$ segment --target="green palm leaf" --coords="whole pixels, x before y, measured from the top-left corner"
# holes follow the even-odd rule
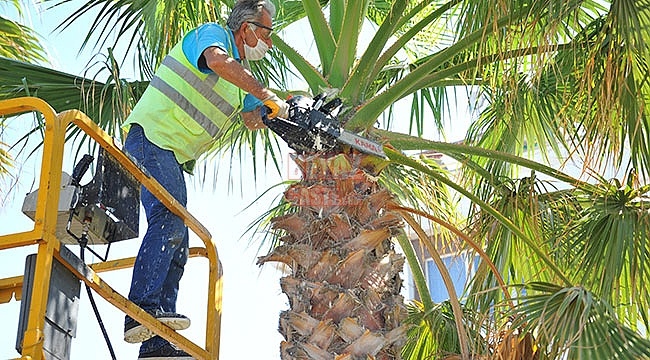
[[[534,330],[541,344],[548,344],[548,348],[542,347],[550,359],[565,357],[569,359],[650,359],[650,342],[618,321],[612,308],[604,301],[582,287],[573,287],[563,288],[549,283],[531,283],[525,288],[530,294],[519,298],[520,304],[517,309],[526,313],[526,318],[518,318],[513,325],[524,327],[530,331]]]
[[[111,135],[119,139],[122,135],[120,127],[129,110],[144,91],[149,82],[127,82],[119,78],[119,71],[113,58],[110,56],[97,63],[98,71],[94,76],[109,78],[106,83],[83,77],[71,75],[48,68],[21,62],[0,57],[0,78],[4,79],[0,87],[0,99],[12,98],[22,96],[35,96],[43,99],[58,112],[73,109],[80,109]],[[74,128],[69,134],[68,138],[75,137],[80,134],[78,128]],[[81,139],[80,148],[86,138],[85,134]]]
[[[648,238],[650,233],[649,220],[647,212],[648,206],[646,195],[649,187],[638,187],[634,185],[635,177],[631,173],[626,184],[616,179],[609,181],[601,178],[598,189],[592,193],[580,194],[577,199],[582,205],[581,211],[573,221],[567,224],[566,246],[575,249],[573,269],[591,269],[588,271],[576,272],[576,280],[587,287],[618,309],[618,315],[627,319],[629,325],[635,329],[640,322],[646,329],[650,325],[646,314],[641,310],[648,307],[650,299],[650,285],[646,279],[650,276],[650,245]]]
[[[1,16],[0,17],[0,56],[25,61],[47,61],[44,52],[35,33],[29,28],[21,24]]]

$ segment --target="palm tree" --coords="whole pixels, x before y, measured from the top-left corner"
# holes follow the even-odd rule
[[[35,33],[28,27],[20,23],[0,15],[0,57],[3,57],[17,60],[28,61],[45,61],[44,51]],[[11,166],[12,162],[8,153],[4,148],[5,144],[0,140],[0,176],[7,173],[7,168]],[[1,0],[0,7],[4,7],[8,3],[14,6],[19,15],[22,15],[18,0]],[[0,125],[0,131],[4,126],[4,121]]]
[[[650,248],[647,205],[648,153],[648,53],[650,8],[642,1],[548,0],[450,1],[325,1],[279,2],[278,29],[305,17],[309,20],[320,61],[314,66],[279,37],[275,36],[274,70],[289,64],[307,82],[311,94],[334,88],[345,104],[340,117],[348,130],[384,142],[388,160],[381,160],[341,146],[332,152],[296,156],[304,178],[287,189],[283,202],[261,222],[272,226],[275,248],[259,262],[280,261],[290,268],[281,285],[290,300],[290,309],[281,315],[280,330],[285,338],[280,350],[284,359],[400,358],[480,358],[522,359],[539,358],[650,359],[648,335]],[[122,36],[134,28],[143,72],[146,76],[183,31],[200,22],[217,18],[233,1],[211,3],[177,2],[171,8],[152,2],[94,0],[67,19],[71,21],[93,7],[102,9],[88,36],[116,27]],[[440,130],[444,114],[448,117],[449,90],[471,90],[484,105],[462,144],[428,140],[423,131],[431,122]],[[475,274],[460,303],[434,243],[417,219],[428,219],[435,234],[445,241],[457,241],[481,258]],[[409,223],[439,267],[451,296],[448,303],[434,304],[428,295],[422,269],[400,224]],[[407,329],[406,313],[399,296],[401,258],[392,247],[395,236],[413,273],[421,301],[408,307],[408,318],[414,326]],[[249,133],[235,126],[216,149],[256,149],[257,139],[273,143],[267,132]],[[390,130],[390,123],[404,127],[406,116],[389,112],[384,131],[374,127],[377,119],[401,99],[413,100],[409,125],[417,130],[413,136]],[[460,162],[457,178],[435,163],[404,154],[426,150],[441,152]],[[120,112],[106,113],[102,119],[121,119],[136,92],[114,72],[107,86],[123,89]],[[470,202],[466,221],[454,221],[453,208],[455,194]],[[261,66],[256,73],[283,88],[286,71],[265,72]],[[374,23],[374,34],[366,46],[360,46],[361,28]],[[561,170],[566,161],[575,161],[584,172],[571,176]],[[611,180],[598,174],[609,168],[625,175]],[[114,93],[102,92],[106,100]],[[276,151],[269,145],[262,151]]]

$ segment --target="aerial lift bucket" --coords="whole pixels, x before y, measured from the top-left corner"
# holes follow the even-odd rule
[[[206,228],[199,222],[154,179],[124,153],[112,138],[80,111],[70,110],[58,114],[43,100],[31,96],[0,101],[0,116],[10,116],[30,112],[40,112],[45,120],[45,134],[43,142],[43,157],[38,190],[26,196],[22,211],[34,220],[34,228],[28,231],[0,236],[0,251],[30,245],[37,245],[37,253],[27,260],[26,275],[0,279],[0,302],[8,302],[13,298],[23,300],[17,348],[24,360],[65,359],[65,347],[75,331],[74,319],[64,319],[47,307],[65,303],[66,316],[76,312],[78,293],[75,284],[82,282],[116,308],[198,359],[215,360],[219,358],[222,304],[222,270],[215,243]],[[190,257],[202,256],[208,259],[208,272],[205,346],[201,347],[163,324],[115,290],[100,277],[101,272],[133,267],[135,257],[100,262],[88,265],[65,246],[77,243],[83,234],[90,244],[109,244],[138,236],[139,194],[140,185],[145,187],[176,215],[203,241],[204,247],[190,247]],[[79,185],[78,171],[74,171],[72,176],[62,173],[65,134],[69,124],[75,124],[100,146],[94,178],[85,186]],[[60,330],[69,337],[60,341],[46,338]]]
[[[103,257],[88,247],[101,260],[106,261],[111,242],[138,238],[139,222],[139,202],[140,186],[135,177],[128,173],[111,154],[99,147],[97,163],[92,180],[85,185],[80,185],[81,179],[93,160],[92,156],[86,155],[78,162],[71,176],[62,171],[55,235],[63,244],[75,245],[80,244],[84,247],[89,244],[95,245],[107,244],[106,253]],[[45,316],[43,351],[52,358],[59,360],[69,360],[72,340],[76,336],[77,322],[80,294],[80,280],[56,259],[53,263]],[[24,334],[27,329],[30,302],[32,296],[36,254],[27,256],[22,291],[23,297],[20,314],[16,345],[16,350],[22,353]],[[39,189],[26,195],[22,208],[23,213],[35,221]]]

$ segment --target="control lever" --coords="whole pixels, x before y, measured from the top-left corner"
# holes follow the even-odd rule
[[[79,162],[75,166],[73,170],[71,178],[72,182],[72,185],[79,186],[82,178],[87,171],[90,165],[94,159],[94,157],[86,153]]]

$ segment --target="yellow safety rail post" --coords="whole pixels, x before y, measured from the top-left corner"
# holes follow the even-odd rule
[[[206,228],[181,205],[154,179],[148,176],[117,147],[112,138],[80,111],[70,110],[57,115],[51,107],[41,99],[30,97],[24,97],[0,101],[0,116],[36,111],[43,114],[46,126],[38,197],[33,231],[0,236],[0,250],[28,245],[38,244],[34,285],[42,291],[34,292],[28,313],[28,325],[24,337],[22,359],[43,360],[43,329],[53,257],[57,259],[97,293],[120,310],[198,359],[217,360],[219,356],[222,304],[222,270],[215,243]],[[205,248],[190,248],[190,256],[206,256],[209,261],[208,292],[205,349],[199,346],[160,322],[113,289],[99,277],[98,272],[124,268],[133,266],[134,258],[121,259],[88,266],[83,264],[60,244],[55,235],[63,156],[65,131],[70,122],[75,124],[108,152],[143,185],[174,213],[183,219],[186,225],[203,241]],[[0,301],[9,301],[14,293],[17,300],[22,296],[18,287],[22,285],[22,277],[0,279]]]
[[[44,116],[46,124],[46,134],[43,145],[44,154],[51,154],[51,156],[43,156],[40,178],[40,186],[43,190],[39,195],[35,215],[34,227],[32,231],[10,235],[0,236],[0,249],[6,249],[29,245],[38,244],[33,287],[41,290],[33,292],[27,326],[23,341],[23,358],[38,360],[44,358],[43,349],[44,336],[43,331],[44,327],[47,299],[49,295],[49,285],[54,251],[60,247],[60,242],[56,239],[55,234],[62,166],[62,156],[54,156],[54,154],[62,155],[64,146],[64,135],[57,138],[55,134],[65,133],[65,127],[60,128],[61,124],[56,118],[54,110],[42,100],[33,98],[7,100],[0,102],[0,116],[23,113],[33,111],[38,111]]]

